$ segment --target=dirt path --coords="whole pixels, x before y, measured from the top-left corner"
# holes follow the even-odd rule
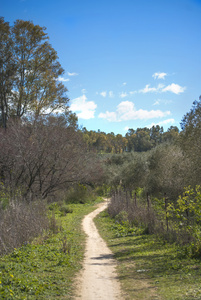
[[[120,290],[120,286],[118,281],[116,277],[115,266],[116,268],[116,262],[113,258],[112,252],[109,249],[104,241],[100,236],[93,221],[94,217],[97,215],[107,207],[107,202],[100,204],[98,208],[94,211],[86,216],[83,221],[83,228],[87,235],[86,250],[84,264],[83,269],[77,281],[78,295],[76,299],[88,300],[105,299],[105,300],[122,299]]]

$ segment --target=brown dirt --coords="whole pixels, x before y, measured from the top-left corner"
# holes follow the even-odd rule
[[[77,279],[77,295],[75,299],[90,300],[94,300],[99,299],[104,300],[123,299],[121,295],[120,285],[117,278],[116,269],[116,262],[113,257],[112,253],[104,241],[100,236],[93,221],[96,215],[97,215],[107,207],[107,202],[100,204],[98,208],[94,211],[86,216],[85,217],[82,224],[84,230],[87,235],[86,248],[84,263],[83,268]]]

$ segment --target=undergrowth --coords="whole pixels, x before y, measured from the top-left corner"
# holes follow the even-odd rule
[[[83,246],[85,235],[82,233],[80,224],[83,216],[91,211],[95,208],[94,204],[73,204],[61,206],[57,204],[51,204],[50,209],[50,217],[52,224],[51,231],[37,238],[30,244],[26,244],[7,255],[0,258],[0,299],[57,299],[70,299],[73,294],[73,281],[75,277],[75,273],[81,268],[81,262],[83,258],[84,247]]]
[[[186,255],[186,251],[183,247],[160,240],[155,235],[145,234],[141,228],[129,228],[129,224],[125,223],[119,223],[117,219],[111,219],[105,210],[95,220],[96,224],[102,237],[107,241],[108,245],[113,252],[115,257],[118,261],[118,277],[122,285],[123,290],[125,294],[125,299],[162,299],[166,300],[201,299],[201,288],[200,284],[201,268],[201,260],[194,258],[190,258]]]

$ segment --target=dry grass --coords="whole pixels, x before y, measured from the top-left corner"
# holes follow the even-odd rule
[[[18,201],[16,200],[11,202],[5,209],[1,209],[0,212],[0,255],[8,253],[14,249],[20,247],[21,245],[29,243],[33,238],[43,233],[44,230],[48,228],[48,220],[45,205],[39,201],[31,203],[28,203],[24,201]]]
[[[146,233],[153,233],[157,226],[158,221],[154,212],[152,208],[147,206],[140,203],[136,204],[136,201],[133,199],[127,199],[127,198],[123,193],[119,195],[113,195],[110,202],[108,209],[108,211],[109,215],[113,218],[115,217],[120,223],[126,221],[128,221],[131,225],[143,227]]]

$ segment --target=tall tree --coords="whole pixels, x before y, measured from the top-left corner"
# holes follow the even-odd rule
[[[135,131],[134,129],[130,128],[126,134],[127,142],[127,150],[130,152],[135,150],[135,140],[136,136]]]
[[[179,130],[177,126],[170,126],[167,131],[163,133],[162,140],[165,142],[169,142],[173,143],[174,142],[178,139],[179,135]]]
[[[190,112],[186,113],[183,118],[181,122],[181,127],[183,131],[186,135],[196,135],[201,129],[201,95],[199,98],[199,101],[196,100],[194,101],[191,109]]]
[[[17,20],[12,28],[7,25],[7,41],[13,40],[10,48],[11,60],[15,65],[15,72],[12,79],[12,86],[10,86],[9,91],[5,93],[3,110],[6,120],[11,116],[19,118],[28,113],[33,113],[36,115],[40,115],[62,109],[66,110],[69,99],[66,95],[67,90],[63,84],[58,79],[64,72],[58,60],[57,54],[48,41],[48,37],[44,27],[40,27],[39,25],[35,25],[30,21]],[[4,81],[3,85],[6,92],[8,83]],[[1,51],[5,52],[6,48]]]
[[[161,143],[162,139],[163,131],[163,127],[161,127],[158,125],[154,126],[153,125],[150,131],[150,136],[152,144],[154,147],[159,144]]]
[[[16,65],[14,60],[12,51],[13,49],[13,43],[10,32],[10,28],[9,23],[4,21],[4,18],[1,17],[0,20],[0,121],[2,125],[2,127],[6,128],[6,123],[7,117],[9,113],[9,109],[8,96],[11,95],[12,91],[12,85],[16,69]]]
[[[195,186],[196,184],[200,184],[201,180],[201,159],[200,161],[201,153],[201,96],[200,96],[198,101],[194,101],[191,109],[183,118],[181,124],[182,131],[180,135],[181,147],[182,147],[187,158],[190,159],[191,163],[191,167],[186,169],[187,174],[188,172],[189,180],[189,184]]]

